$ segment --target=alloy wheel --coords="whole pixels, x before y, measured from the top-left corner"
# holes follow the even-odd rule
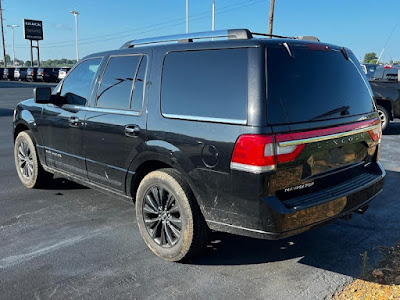
[[[379,109],[378,112],[380,120],[381,118],[382,128],[385,128],[386,126],[387,120],[385,112],[383,112],[383,111]]]
[[[26,142],[21,142],[18,147],[18,164],[20,171],[20,172],[25,179],[30,180],[31,180],[32,177],[34,173],[34,166],[32,152],[29,146]]]
[[[146,191],[144,198],[142,210],[143,214],[143,218],[147,231],[153,240],[159,245],[166,248],[170,248],[176,244],[181,236],[182,228],[182,223],[181,212],[177,201],[171,192],[164,187],[160,186],[152,186]]]

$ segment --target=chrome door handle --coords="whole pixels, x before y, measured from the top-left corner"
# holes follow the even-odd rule
[[[140,127],[136,125],[126,125],[125,128],[125,135],[128,136],[135,137],[139,136],[140,132]]]
[[[69,121],[69,125],[72,127],[78,127],[79,123],[79,118],[75,117],[70,117],[68,123]]]

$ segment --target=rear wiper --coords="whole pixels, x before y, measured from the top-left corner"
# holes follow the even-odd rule
[[[311,119],[310,121],[322,118],[333,115],[339,113],[340,113],[341,116],[348,115],[349,113],[348,109],[349,111],[350,106],[344,106],[337,108],[320,115],[317,116]]]

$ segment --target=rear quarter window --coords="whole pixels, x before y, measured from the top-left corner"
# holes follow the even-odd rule
[[[242,48],[240,49],[208,50],[177,52],[172,52],[166,55],[164,62],[161,95],[161,109],[164,117],[208,121],[235,123],[246,123],[247,117],[247,73],[248,49]]]

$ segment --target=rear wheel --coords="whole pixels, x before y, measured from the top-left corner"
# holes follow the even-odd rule
[[[41,165],[38,158],[32,134],[28,131],[24,131],[19,133],[15,141],[14,150],[14,155],[15,163],[18,175],[22,183],[28,188],[37,188],[51,180],[53,178],[53,174],[45,171]]]
[[[173,261],[181,261],[194,256],[204,249],[208,240],[208,228],[194,196],[188,185],[177,171],[172,169],[162,169],[150,173],[142,180],[138,188],[136,200],[136,213],[139,229],[148,247],[158,256],[166,260]]]
[[[387,127],[389,123],[390,119],[389,113],[386,108],[382,107],[384,106],[377,105],[378,113],[381,120],[382,126],[382,130],[385,130]]]

